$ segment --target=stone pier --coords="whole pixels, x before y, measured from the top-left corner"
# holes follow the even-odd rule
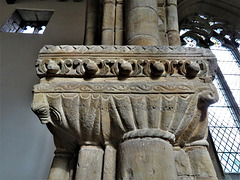
[[[216,70],[216,59],[210,50],[187,48],[176,46],[159,46],[163,42],[169,45],[179,45],[176,1],[138,0],[121,1],[117,0],[104,0],[102,4],[103,18],[101,31],[102,35],[102,45],[62,45],[58,46],[46,45],[40,51],[36,64],[36,72],[41,79],[40,83],[34,86],[34,95],[32,108],[42,123],[46,125],[53,135],[56,148],[55,155],[50,172],[49,179],[63,180],[67,179],[92,180],[148,180],[198,180],[203,179],[210,180],[217,179],[207,148],[208,144],[206,140],[208,123],[207,116],[207,107],[219,99],[215,88],[212,83]],[[88,9],[88,18],[86,39],[88,44],[93,44],[95,37],[96,27],[93,23],[97,12],[95,3],[89,0]],[[161,35],[165,32],[165,38]]]

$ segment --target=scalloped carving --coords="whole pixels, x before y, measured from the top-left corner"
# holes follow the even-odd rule
[[[51,112],[44,114],[44,118],[49,120],[48,122],[54,125],[55,127],[71,134],[80,144],[85,143],[90,143],[97,144],[106,142],[109,143],[117,144],[124,134],[131,131],[135,131],[143,129],[158,129],[162,132],[168,132],[176,137],[175,144],[182,146],[197,141],[203,140],[206,134],[207,120],[207,109],[209,105],[217,101],[218,97],[216,91],[213,87],[202,87],[197,90],[196,94],[101,94],[97,93],[93,94],[89,93],[38,93],[34,95],[36,100],[41,97],[44,101],[38,103],[34,101],[39,106],[35,106],[33,109],[40,119],[41,119],[43,112]],[[201,106],[198,104],[203,104],[202,101],[206,102]],[[174,142],[172,138],[170,142]],[[174,137],[172,135],[168,137]]]

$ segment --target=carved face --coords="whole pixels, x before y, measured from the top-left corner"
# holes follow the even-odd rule
[[[45,124],[49,122],[50,122],[50,117],[49,108],[43,106],[41,107],[37,108],[39,109],[33,109],[33,110],[35,113],[39,118],[41,122],[41,123]]]
[[[33,101],[31,107],[33,111],[39,118],[41,122],[41,123],[45,124],[49,122],[51,122],[50,117],[50,110],[49,105],[47,101],[45,96],[41,93],[37,94],[34,94]]]

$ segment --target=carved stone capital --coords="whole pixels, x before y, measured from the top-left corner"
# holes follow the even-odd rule
[[[215,75],[216,59],[209,50],[178,47],[138,46],[44,46],[39,55],[36,65],[37,74],[42,78],[40,84],[34,86],[34,96],[32,106],[33,111],[37,114],[41,122],[47,125],[54,138],[57,149],[63,149],[73,154],[78,154],[78,158],[74,162],[79,164],[74,171],[77,178],[90,179],[89,174],[95,172],[98,179],[102,177],[102,171],[105,177],[118,178],[131,177],[131,173],[127,170],[135,165],[137,159],[132,157],[130,165],[129,157],[125,151],[138,153],[141,157],[149,159],[156,165],[144,170],[145,164],[141,162],[141,172],[144,172],[142,177],[152,177],[151,172],[164,165],[161,161],[166,162],[166,157],[160,157],[161,152],[167,156],[169,160],[165,169],[172,173],[172,179],[177,177],[177,173],[174,160],[173,147],[177,147],[181,149],[192,148],[197,151],[203,147],[207,146],[206,139],[208,122],[207,117],[207,107],[218,100],[217,91],[211,83]],[[60,172],[65,176],[74,177],[68,173],[70,160],[65,160],[65,170]],[[83,164],[89,161],[92,167],[85,172]],[[159,176],[166,178],[164,171],[158,172]],[[189,154],[190,161],[194,161],[195,155]],[[62,157],[58,156],[55,161],[62,162]],[[151,147],[159,148],[159,151]],[[120,163],[117,167],[115,163]],[[156,154],[150,157],[152,153]],[[135,168],[135,172],[139,171]]]

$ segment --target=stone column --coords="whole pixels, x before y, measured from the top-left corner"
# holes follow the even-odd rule
[[[85,45],[94,45],[95,43],[96,34],[97,28],[97,15],[98,1],[94,0],[87,0],[87,18],[86,22],[85,39]]]
[[[157,4],[157,0],[127,0],[125,5],[126,5],[125,11],[126,17],[125,15],[126,27],[126,44],[131,45],[155,46],[159,45],[159,40],[158,21]]]
[[[114,41],[115,37],[114,38],[115,32],[114,33],[115,25],[115,1],[117,0],[104,0],[103,16],[102,33],[102,45],[114,45]]]
[[[74,159],[74,154],[67,151],[63,149],[57,149],[55,152],[55,154],[51,167],[48,179],[51,180],[59,180],[72,179],[73,172],[71,170],[75,169],[75,164],[76,166]]]
[[[192,175],[199,178],[200,180],[201,178],[203,179],[207,177],[211,177],[212,180],[216,180],[216,173],[213,166],[207,147],[201,146],[193,146],[191,147],[187,147],[185,150],[187,153],[189,157],[191,165],[192,173]]]
[[[87,146],[82,146],[79,152],[75,179],[80,180],[101,180],[102,174],[103,155],[104,151],[100,147],[96,146],[92,146],[91,145]]]
[[[155,138],[147,136],[152,133],[150,128],[148,133],[144,133],[142,138],[137,132],[134,132],[136,138],[131,135],[131,139],[126,138],[119,146],[118,164],[118,180],[125,179],[140,180],[153,179],[176,180],[177,176],[174,159],[173,152],[173,147],[168,141],[161,139],[161,136]]]
[[[177,0],[167,0],[167,32],[169,44],[171,46],[181,46],[180,36],[179,33],[178,19],[177,4]]]
[[[108,144],[107,144],[105,148],[104,157],[103,175],[103,180],[115,180],[116,178],[116,167],[117,169],[116,162],[116,157],[117,151],[112,145]]]
[[[160,41],[160,45],[163,46],[167,46],[169,45],[168,40],[168,38],[166,34],[167,32],[167,27],[166,6],[166,0],[158,0],[158,17],[159,15],[158,25]]]
[[[115,45],[122,45],[123,43],[123,0],[116,0],[116,15],[115,19],[116,17],[115,28]]]

